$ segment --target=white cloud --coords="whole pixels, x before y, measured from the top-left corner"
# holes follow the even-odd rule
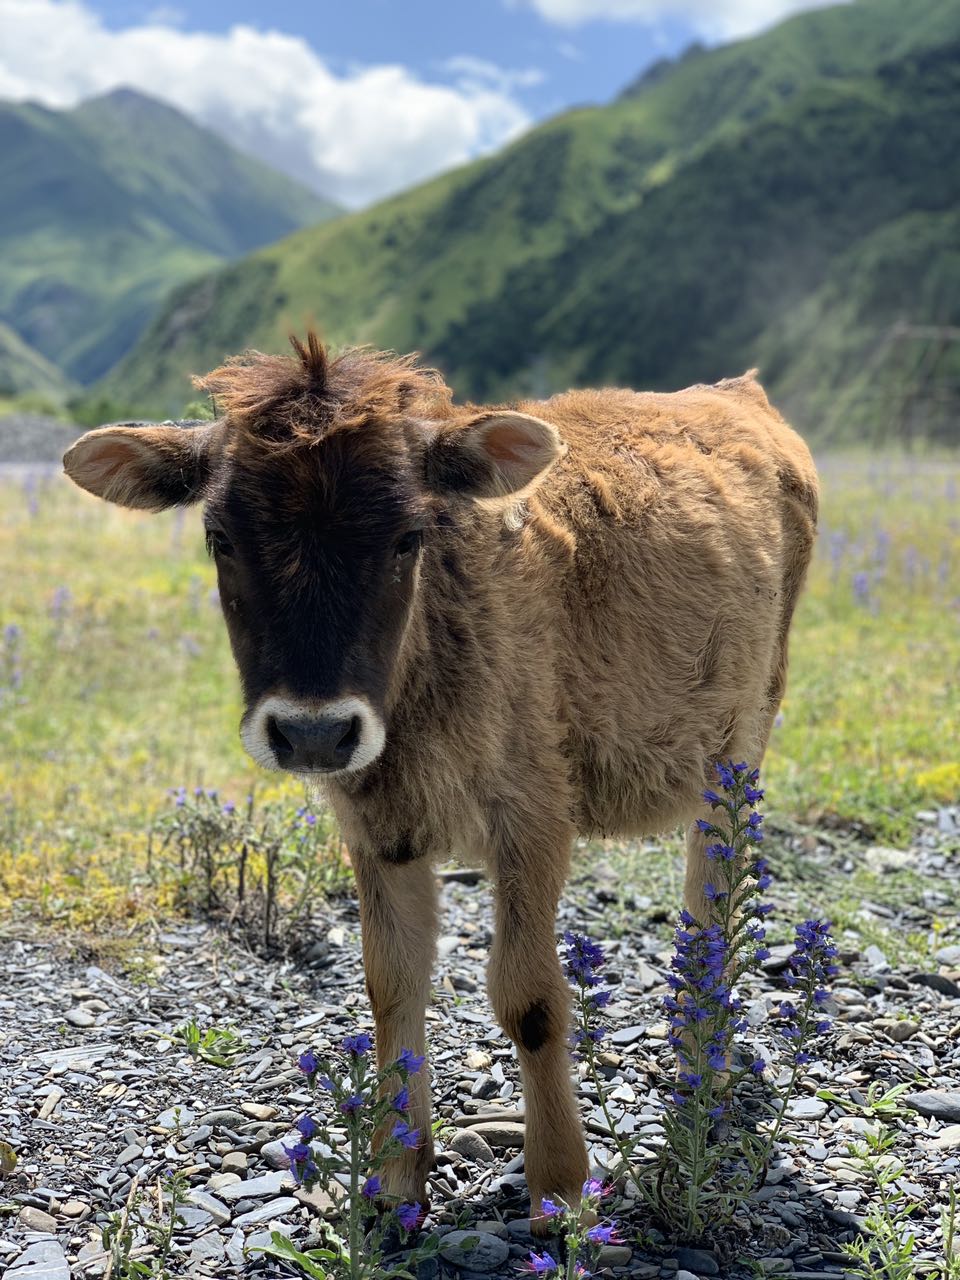
[[[164,99],[224,134],[237,145],[338,200],[357,205],[394,191],[505,143],[529,125],[528,114],[512,94],[530,73],[501,72],[485,63],[450,67],[453,83],[426,83],[402,65],[375,65],[336,75],[301,37],[237,24],[224,34],[179,31],[167,11],[139,25],[111,31],[79,0],[0,0],[0,98],[37,101],[59,108],[124,85]]]
[[[574,27],[598,19],[614,21],[652,23],[671,18],[683,19],[707,38],[720,39],[748,35],[770,26],[790,14],[834,3],[838,0],[505,0],[510,8],[520,4],[533,8],[549,21],[567,27]]]

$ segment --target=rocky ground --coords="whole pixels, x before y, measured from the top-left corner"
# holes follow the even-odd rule
[[[281,1143],[310,1101],[295,1059],[303,1048],[327,1049],[371,1022],[363,993],[356,905],[346,899],[318,911],[310,962],[265,961],[203,923],[174,923],[121,949],[36,935],[24,926],[0,928],[0,1139],[17,1153],[16,1168],[0,1179],[0,1274],[8,1280],[56,1280],[110,1274],[100,1232],[113,1216],[128,1214],[135,1260],[157,1252],[142,1221],[164,1217],[156,1186],[164,1171],[180,1169],[191,1187],[166,1261],[169,1276],[260,1277],[289,1274],[255,1250],[277,1228],[303,1247],[315,1242],[324,1198],[299,1191],[286,1171]],[[847,1149],[866,1129],[882,1124],[896,1135],[895,1155],[906,1167],[897,1185],[913,1200],[919,1271],[942,1255],[940,1208],[960,1168],[960,809],[923,814],[911,849],[886,850],[847,833],[771,832],[782,944],[794,919],[836,911],[843,970],[834,990],[836,1028],[793,1106],[781,1154],[748,1207],[740,1237],[682,1249],[660,1234],[639,1202],[613,1204],[624,1242],[605,1249],[594,1275],[689,1279],[693,1276],[776,1274],[811,1280],[841,1277],[850,1267],[840,1248],[863,1228],[872,1192]],[[446,1236],[438,1260],[424,1264],[423,1277],[515,1277],[530,1252],[529,1207],[523,1176],[523,1104],[513,1051],[491,1015],[482,984],[491,933],[490,893],[467,876],[446,878],[444,918],[429,1025],[438,1114],[443,1118],[428,1227]],[[606,944],[613,993],[604,1061],[622,1125],[652,1162],[663,1137],[659,1117],[672,1074],[662,1009],[677,869],[674,851],[608,849],[586,859],[563,907],[562,925],[585,931]],[[204,1029],[232,1027],[241,1042],[231,1065],[219,1066],[188,1054],[174,1029],[192,1019]],[[781,973],[789,947],[781,944],[747,992],[752,1038],[765,1039],[769,1006],[783,993]],[[598,1171],[613,1159],[594,1093],[580,1080],[581,1105]],[[874,1104],[877,1095],[900,1083],[909,1089],[888,1114]],[[465,1214],[478,1243],[464,1253],[452,1232]],[[826,1088],[841,1101],[817,1097]]]
[[[63,454],[83,430],[75,425],[46,415],[24,412],[17,412],[0,416],[0,465],[11,464],[46,464],[59,466]]]

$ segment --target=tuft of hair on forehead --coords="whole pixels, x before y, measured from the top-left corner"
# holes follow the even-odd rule
[[[304,342],[291,335],[294,356],[269,355],[252,349],[232,358],[206,376],[193,378],[194,384],[214,397],[219,412],[240,432],[277,445],[316,442],[339,430],[358,427],[372,420],[385,421],[407,417],[446,419],[452,415],[452,393],[437,370],[418,366],[416,355],[401,356],[364,347],[347,348],[332,358],[312,329]]]

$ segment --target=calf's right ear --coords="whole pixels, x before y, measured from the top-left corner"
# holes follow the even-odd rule
[[[215,423],[171,423],[152,425],[121,425],[107,426],[87,432],[63,455],[65,473],[80,487],[97,496],[126,507],[155,511],[195,502],[201,497],[209,477],[211,444]]]

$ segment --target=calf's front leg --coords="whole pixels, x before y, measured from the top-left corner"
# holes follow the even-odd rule
[[[379,1070],[396,1060],[404,1048],[425,1057],[425,1011],[428,1000],[437,926],[437,899],[435,874],[427,858],[400,865],[364,851],[353,858],[359,898],[365,977],[376,1028],[376,1056]],[[428,1066],[426,1062],[410,1080],[409,1125],[418,1131],[418,1144],[391,1161],[381,1177],[385,1195],[407,1202],[426,1203],[426,1180],[434,1159]]]
[[[552,845],[504,851],[498,856],[496,870],[496,930],[488,972],[490,996],[498,1020],[517,1047],[525,1099],[525,1167],[535,1228],[544,1196],[577,1206],[588,1171],[587,1152],[572,1085],[569,1047],[571,994],[558,960],[555,937],[557,905],[569,862],[570,837],[564,832]]]

